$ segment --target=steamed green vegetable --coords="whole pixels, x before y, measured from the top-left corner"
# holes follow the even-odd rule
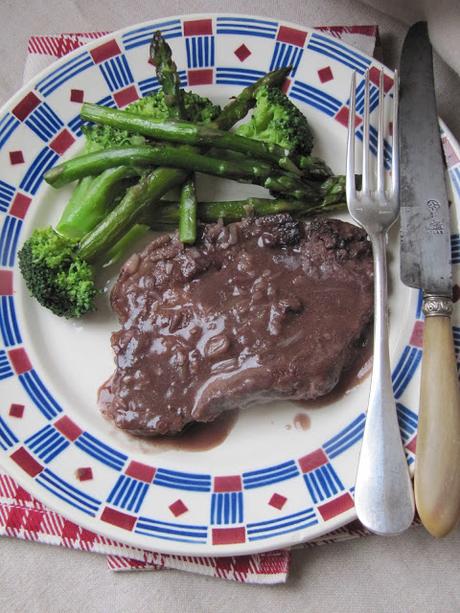
[[[182,242],[188,244],[192,244],[195,242],[197,233],[197,202],[194,176],[190,176],[182,187],[179,204],[178,213],[179,237]]]
[[[295,161],[305,156],[309,156],[313,147],[314,139],[312,131],[306,118],[303,114],[280,89],[266,86],[258,89],[255,95],[256,103],[251,119],[237,128],[237,133],[243,136],[279,146],[288,150]]]
[[[159,141],[210,147],[239,152],[271,162],[298,175],[303,174],[289,158],[290,150],[274,144],[241,136],[206,125],[202,125],[189,122],[176,120],[161,121],[141,114],[103,107],[94,104],[84,103],[80,112],[82,119],[106,126],[110,126]]]
[[[169,108],[171,117],[177,119],[183,119],[187,117],[184,103],[183,92],[181,88],[180,79],[175,62],[172,59],[171,49],[166,43],[159,32],[154,35],[150,49],[151,59],[156,67],[158,80],[164,93],[166,102]],[[179,234],[182,242],[191,244],[195,242],[197,225],[196,212],[196,204],[195,178],[192,174],[182,186],[181,190],[179,214]]]
[[[53,228],[38,229],[27,239],[19,253],[19,266],[30,293],[44,306],[57,315],[68,317],[79,317],[95,309],[95,298],[98,292],[94,276],[94,263],[109,252],[117,243],[132,232],[136,233],[140,228],[132,230],[145,211],[171,189],[184,183],[190,172],[175,168],[156,168],[146,172],[136,184],[126,188],[126,182],[130,174],[140,172],[136,165],[130,165],[119,173],[129,175],[122,179],[117,174],[118,168],[113,170],[113,175],[99,176],[95,178],[82,179],[62,216],[61,235]],[[219,108],[195,94],[185,93],[184,100],[186,111],[196,116],[186,118],[195,121],[213,120],[218,127],[227,129],[244,117],[254,103],[254,94],[262,84],[280,85],[290,70],[283,68],[270,73],[249,87],[227,105],[216,118]],[[139,136],[109,127],[91,126],[84,129],[87,142],[96,143],[94,149],[104,150],[113,146],[140,145]],[[162,119],[161,113],[170,113],[162,91],[128,106],[138,113],[142,110],[151,116]],[[100,200],[85,199],[94,181],[99,181],[108,201],[101,197],[101,193],[93,188]],[[95,215],[94,202],[99,202],[96,208],[102,212],[102,218],[94,227],[88,228],[95,222],[96,216],[88,223],[85,212]],[[114,192],[116,184],[125,191],[114,195],[108,185],[108,176],[114,177]]]
[[[110,168],[120,166],[134,168],[141,166],[163,166],[194,171],[262,186],[275,193],[280,193],[293,198],[315,198],[319,191],[318,183],[309,181],[275,167],[263,160],[251,159],[219,159],[212,156],[200,154],[193,148],[184,146],[180,147],[140,145],[136,147],[123,147],[113,148],[77,157],[62,163],[48,171],[43,178],[53,187],[61,187],[71,182],[90,175],[97,175]]]

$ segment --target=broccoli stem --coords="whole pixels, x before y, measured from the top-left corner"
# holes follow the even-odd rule
[[[317,184],[302,180],[297,176],[275,168],[267,162],[260,160],[232,160],[218,159],[198,153],[190,147],[178,147],[141,145],[136,147],[122,147],[110,149],[78,157],[65,162],[53,168],[45,174],[46,181],[55,187],[60,187],[68,183],[86,176],[99,174],[105,170],[117,166],[124,166],[133,167],[147,165],[171,167],[194,171],[262,186],[274,192],[287,194],[294,198],[313,198],[318,192]]]
[[[80,244],[79,253],[80,257],[89,261],[94,261],[104,254],[124,236],[143,214],[148,205],[154,204],[168,191],[184,182],[189,173],[179,169],[157,168],[147,175],[135,186],[131,187],[118,205],[91,231],[84,238]],[[291,68],[284,68],[270,72],[250,86],[246,88],[231,102],[225,106],[215,123],[220,129],[228,129],[238,121],[243,118],[254,104],[254,96],[258,88],[264,85],[276,86],[281,85]]]
[[[74,226],[69,222],[75,215],[85,198],[89,190],[91,185],[95,181],[94,177],[88,176],[79,181],[66,205],[58,223],[56,229],[60,234],[70,238],[79,238],[89,231],[89,227],[80,233],[80,229],[78,225]]]
[[[157,140],[175,143],[210,147],[239,152],[264,160],[268,160],[284,169],[302,175],[301,171],[289,157],[289,150],[274,144],[249,138],[208,126],[184,121],[163,121],[150,118],[142,115],[96,105],[88,103],[84,103],[80,112],[82,119],[149,137]]]
[[[180,197],[178,214],[179,218],[179,237],[182,243],[192,244],[196,241],[197,227],[197,203],[194,176],[191,176],[183,185]]]
[[[121,182],[125,179],[140,174],[138,170],[130,167],[122,166],[108,169],[95,178],[89,177],[82,179],[75,190],[55,229],[61,234],[71,239],[80,239],[97,225],[106,215],[114,196],[119,188]]]

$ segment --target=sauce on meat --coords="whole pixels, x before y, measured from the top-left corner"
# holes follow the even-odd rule
[[[244,220],[227,226],[210,224],[203,227],[196,245],[185,248],[175,234],[161,236],[126,263],[112,292],[112,304],[122,326],[112,337],[116,366],[115,374],[100,388],[99,401],[102,412],[120,428],[138,436],[174,435],[193,422],[210,422],[226,411],[272,400],[306,400],[325,396],[336,386],[343,372],[360,352],[360,340],[372,317],[373,297],[373,276],[371,248],[364,231],[343,221],[318,219],[303,223],[284,214]]]

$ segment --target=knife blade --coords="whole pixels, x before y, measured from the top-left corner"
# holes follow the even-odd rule
[[[450,219],[438,120],[434,88],[432,50],[425,22],[419,22],[410,29],[403,46],[400,67],[400,99],[399,103],[400,133],[400,192],[401,214],[401,276],[404,283],[412,287],[421,288],[430,293],[450,296],[452,291],[452,280],[450,260]]]
[[[418,22],[410,28],[404,42],[400,62],[400,96],[399,119],[401,232],[401,279],[407,286],[423,289],[424,335],[420,400],[415,471],[415,495],[417,508],[423,524],[433,536],[443,536],[452,530],[460,515],[460,397],[451,323],[452,303],[452,272],[450,250],[450,217],[434,85],[432,48],[429,40],[426,22]]]

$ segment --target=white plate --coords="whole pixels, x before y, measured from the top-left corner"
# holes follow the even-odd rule
[[[353,497],[355,473],[369,384],[367,380],[340,399],[320,409],[310,410],[288,403],[277,403],[242,413],[223,443],[205,451],[193,451],[140,441],[117,431],[102,418],[96,406],[96,390],[114,368],[109,336],[118,326],[104,299],[97,314],[76,323],[54,317],[29,298],[16,265],[17,248],[36,226],[55,222],[70,191],[49,189],[42,181],[43,172],[80,147],[79,111],[81,95],[88,101],[121,106],[158,86],[147,58],[151,34],[159,27],[167,37],[185,84],[221,103],[268,70],[291,62],[295,66],[287,91],[309,118],[316,134],[316,151],[338,172],[343,171],[348,91],[352,69],[357,71],[359,80],[369,66],[374,84],[381,65],[337,40],[303,27],[262,18],[225,15],[201,16],[194,15],[149,22],[123,30],[85,46],[58,61],[19,91],[0,111],[0,337],[0,461],[3,467],[34,495],[69,518],[87,528],[126,543],[165,552],[212,555],[241,554],[289,546],[322,535],[354,519]],[[402,432],[410,463],[414,461],[422,323],[418,293],[400,285],[395,229],[391,265],[391,353],[394,384]],[[443,127],[453,203],[453,262],[459,263],[459,239],[456,219],[460,183],[459,148],[449,132]],[[230,185],[209,183],[200,190],[215,197],[243,197],[258,191],[252,188]],[[312,425],[305,431],[293,425],[297,413],[307,413]],[[386,69],[388,92],[391,96],[392,74]],[[376,87],[372,84],[372,97],[375,105]],[[460,328],[454,328],[458,347]],[[453,314],[458,327],[459,308]],[[453,267],[458,282],[458,266]]]

